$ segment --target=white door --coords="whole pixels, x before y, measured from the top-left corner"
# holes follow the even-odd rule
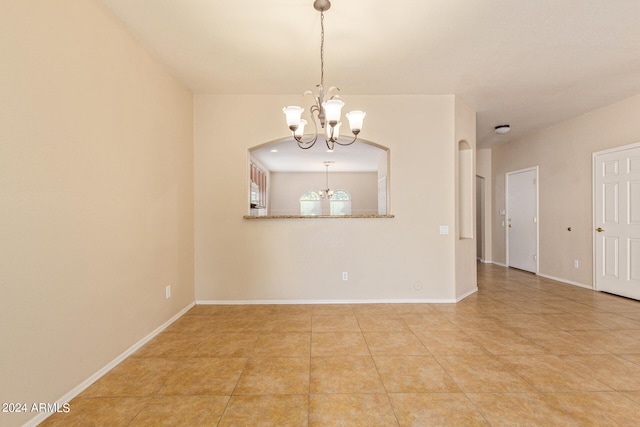
[[[534,273],[538,273],[538,224],[537,220],[538,202],[538,193],[537,189],[538,171],[536,166],[535,168],[512,172],[506,174],[507,200],[506,221],[507,239],[507,265],[513,267]]]
[[[625,147],[594,153],[594,212],[595,288],[600,291],[604,291],[640,300],[640,143]]]

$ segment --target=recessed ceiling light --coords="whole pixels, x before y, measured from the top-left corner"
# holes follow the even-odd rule
[[[326,152],[329,153],[333,153],[333,150],[331,149],[327,149]]]
[[[496,134],[505,134],[509,132],[510,130],[510,125],[506,124],[502,125],[499,125],[494,128]]]
[[[275,153],[279,152],[278,151],[277,149],[271,149],[270,152]]]

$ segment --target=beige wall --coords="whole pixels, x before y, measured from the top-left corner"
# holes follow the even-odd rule
[[[315,173],[311,172],[298,173],[272,172],[271,177],[269,215],[300,215],[300,196],[307,190],[319,190],[325,188],[326,176],[324,172]],[[378,182],[378,172],[329,172],[329,187],[333,190],[345,190],[350,194],[352,201],[352,214],[377,214],[378,210],[377,204],[378,200],[377,190]],[[324,215],[330,215],[329,199],[323,199],[322,206]]]
[[[193,272],[193,106],[191,93],[167,73],[96,1],[20,1],[1,2],[2,32],[0,43],[0,300],[0,402],[55,402],[194,301]],[[0,413],[0,425],[20,425],[36,414],[12,415]],[[173,285],[173,297],[165,300],[165,285]]]
[[[592,253],[593,249],[592,210],[592,153],[598,151],[640,141],[640,94],[620,102],[575,118],[516,141],[492,149],[493,185],[493,257],[494,262],[505,263],[505,230],[501,223],[504,218],[499,215],[499,210],[505,208],[505,173],[539,165],[539,190],[540,274],[592,287]],[[573,269],[573,259],[579,260],[580,269]],[[568,226],[572,228],[571,232],[567,231]]]
[[[485,203],[481,208],[484,213],[484,224],[477,224],[476,229],[483,227],[485,262],[491,262],[492,252],[492,180],[491,157],[491,149],[478,149],[476,152],[476,175],[484,178],[484,196]]]
[[[457,196],[455,200],[456,206],[455,213],[457,227],[463,227],[465,219],[469,222],[468,231],[457,230],[453,233],[455,237],[455,291],[456,299],[464,298],[477,290],[477,269],[476,256],[475,225],[475,178],[476,172],[475,163],[476,141],[476,131],[475,112],[461,101],[456,99],[455,104],[455,137],[454,156],[456,160],[455,178]],[[470,147],[464,150],[464,157],[459,157],[459,146]],[[463,171],[464,166],[470,170]],[[462,198],[470,199],[464,202]],[[469,232],[469,238],[464,237]],[[467,161],[460,161],[466,157]]]
[[[246,174],[247,149],[288,134],[281,112],[282,106],[291,104],[300,95],[278,96],[231,96],[197,95],[195,99],[195,158],[196,300],[420,300],[452,300],[456,297],[455,278],[455,161],[457,142],[455,138],[455,97],[448,96],[343,96],[347,105],[368,111],[362,138],[390,148],[391,211],[396,217],[392,219],[335,219],[245,220],[247,179]],[[439,235],[439,225],[449,225],[450,235]],[[349,273],[349,282],[343,282],[340,275],[345,271]],[[421,123],[418,127],[404,127],[398,123]],[[246,117],[252,117],[251,126],[246,126]]]

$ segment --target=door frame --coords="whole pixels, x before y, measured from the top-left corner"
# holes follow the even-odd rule
[[[638,148],[640,147],[640,142],[629,144],[595,152],[592,153],[592,274],[593,290],[600,291],[597,284],[596,264],[598,261],[596,255],[596,248],[597,244],[596,239],[596,230],[597,226],[596,221],[596,209],[597,211],[596,202],[596,162],[598,156],[610,154],[621,151]]]
[[[539,274],[539,262],[540,258],[539,253],[540,249],[539,240],[539,188],[540,184],[539,177],[539,165],[505,173],[505,226],[504,224],[505,232],[505,254],[506,266],[510,267],[509,252],[509,229],[508,225],[509,211],[509,177],[512,175],[524,172],[534,171],[535,173],[536,186],[535,190],[536,204],[535,220],[536,237],[535,270],[534,274]]]

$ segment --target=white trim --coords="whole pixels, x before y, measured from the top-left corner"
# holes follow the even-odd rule
[[[396,304],[411,303],[456,303],[457,299],[377,299],[373,300],[197,300],[196,305],[237,305],[280,304],[284,305],[289,304],[298,304],[302,305],[313,304],[375,304],[392,303]]]
[[[497,265],[503,267],[507,268],[507,265],[505,263],[501,263],[496,261],[491,261],[491,264]]]
[[[594,287],[589,285],[578,282],[572,281],[565,279],[553,276],[540,273],[536,274],[541,277],[568,284],[584,288],[591,290],[595,290]]]
[[[539,270],[540,252],[539,232],[540,228],[539,224],[540,222],[539,207],[539,189],[540,185],[539,172],[539,165],[505,173],[505,219],[509,218],[509,176],[514,174],[532,171],[535,171],[536,189],[536,255],[535,253],[536,261],[536,271],[532,273],[538,274]],[[505,253],[506,267],[509,267],[509,236],[508,219],[505,228]]]
[[[113,360],[63,396],[56,401],[57,407],[61,407],[73,399],[124,360],[165,329],[182,316],[196,304],[193,302],[179,312],[149,334],[140,340]],[[54,413],[50,413],[42,412],[23,425],[23,427],[35,427]]]
[[[471,295],[477,292],[478,292],[478,287],[475,287],[475,288],[464,294],[458,297],[457,296],[456,303],[461,301]]]

